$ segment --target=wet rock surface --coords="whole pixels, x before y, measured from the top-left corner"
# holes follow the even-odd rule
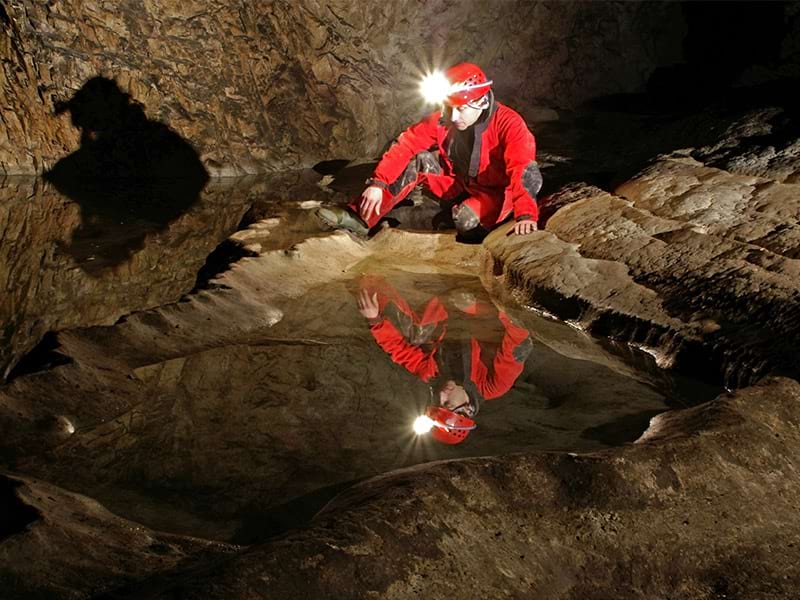
[[[774,170],[763,166],[769,161],[756,158],[773,152],[751,144],[756,124],[771,130],[776,113],[788,117],[781,108],[735,118],[716,144],[696,150],[681,150],[660,159],[610,192],[580,183],[562,190],[551,199],[556,208],[544,231],[535,234],[531,243],[507,239],[502,231],[494,232],[485,244],[484,282],[498,291],[513,290],[519,300],[571,320],[596,333],[651,348],[665,365],[696,372],[715,371],[728,386],[743,386],[768,373],[798,374],[796,331],[798,326],[797,193],[786,172],[793,170],[789,152]],[[711,157],[708,165],[693,157]],[[762,165],[746,169],[745,164]]]
[[[531,351],[511,391],[480,410],[480,432],[456,449],[413,436],[410,424],[431,400],[434,389],[391,360],[370,335],[365,319],[357,312],[355,298],[363,277],[386,280],[420,310],[435,297],[449,305],[448,340],[491,339],[503,334],[498,322],[472,320],[458,311],[459,298],[465,295],[493,305],[475,276],[481,247],[456,243],[451,234],[421,234],[389,230],[367,243],[342,234],[308,239],[288,251],[277,250],[242,259],[213,281],[209,289],[192,293],[177,304],[134,314],[115,325],[59,333],[59,350],[72,364],[16,379],[3,390],[2,453],[13,468],[90,496],[115,513],[160,530],[251,544],[305,522],[333,496],[356,481],[421,461],[539,449],[590,450],[632,442],[658,412],[710,397],[712,390],[664,390],[675,383],[655,372],[640,371],[585,336],[561,324],[516,311],[514,317],[531,332]],[[269,243],[269,227],[249,229],[248,245]],[[46,393],[46,405],[35,399]]]

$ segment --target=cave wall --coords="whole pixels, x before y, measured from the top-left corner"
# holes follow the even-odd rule
[[[235,175],[311,165],[325,159],[375,157],[406,123],[426,112],[417,97],[417,73],[436,58],[444,64],[468,59],[483,65],[495,82],[498,96],[534,121],[551,112],[542,108],[569,108],[594,95],[639,90],[656,65],[680,61],[683,17],[675,3],[483,1],[455,0],[352,3],[348,0],[249,3],[241,0],[152,0],[35,2],[31,0],[0,1],[0,74],[0,174],[43,172],[80,145],[80,134],[66,113],[55,115],[56,104],[69,100],[86,81],[97,75],[114,79],[123,91],[142,104],[148,117],[165,123],[194,145],[211,175]]]

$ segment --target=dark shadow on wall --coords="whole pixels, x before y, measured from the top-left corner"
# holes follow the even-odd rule
[[[781,47],[788,30],[786,19],[787,2],[739,1],[703,2],[691,1],[682,3],[681,7],[687,24],[687,33],[684,43],[684,52],[687,62],[703,72],[705,85],[716,86],[732,83],[747,67],[758,64],[772,65],[780,59]]]
[[[56,115],[69,111],[73,125],[81,130],[81,147],[59,161],[43,176],[61,192],[80,205],[81,221],[66,249],[86,272],[94,274],[127,261],[135,251],[143,247],[147,235],[164,229],[196,203],[209,177],[195,149],[167,125],[147,118],[141,105],[120,89],[114,80],[102,77],[93,77],[68,101],[56,106]]]
[[[652,410],[621,416],[610,422],[585,429],[581,434],[581,438],[597,441],[611,447],[618,446],[633,442],[640,437],[648,429],[651,419],[664,411]]]

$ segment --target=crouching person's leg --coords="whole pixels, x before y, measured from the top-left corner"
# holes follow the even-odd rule
[[[388,189],[395,198],[399,198],[395,204],[406,198],[423,180],[422,174],[441,174],[441,168],[436,155],[428,151],[424,151],[415,155],[399,178],[394,183],[390,184]]]
[[[485,198],[473,196],[453,207],[452,211],[454,224],[457,231],[459,239],[469,242],[481,242],[496,223],[500,210],[500,204],[492,198]]]
[[[428,173],[437,173],[441,172],[437,157],[432,153],[425,151],[416,155],[409,163],[404,171],[396,181],[386,185],[377,184],[368,188],[348,204],[346,208],[334,207],[324,207],[317,210],[317,216],[324,225],[333,228],[344,228],[360,235],[365,235],[385,216],[399,203],[406,198]],[[380,199],[375,208],[366,219],[362,217],[364,198],[367,193],[372,194],[380,194]]]

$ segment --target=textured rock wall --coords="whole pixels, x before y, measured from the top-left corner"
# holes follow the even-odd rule
[[[417,98],[416,78],[421,68],[436,58],[444,64],[465,59],[483,64],[495,80],[498,96],[535,118],[537,105],[572,106],[593,95],[639,89],[656,64],[673,62],[680,57],[680,35],[668,39],[664,32],[682,30],[680,9],[672,3],[460,2],[449,0],[352,3],[346,0],[254,3],[232,0],[157,2],[151,0],[38,2],[13,0],[0,4],[0,55],[2,59],[0,90],[0,173],[33,173],[45,170],[78,146],[79,134],[66,115],[54,116],[55,104],[67,100],[95,75],[115,79],[122,89],[143,105],[148,118],[164,122],[195,146],[211,175],[241,174],[311,164],[324,159],[374,157],[403,126],[424,112]]]

